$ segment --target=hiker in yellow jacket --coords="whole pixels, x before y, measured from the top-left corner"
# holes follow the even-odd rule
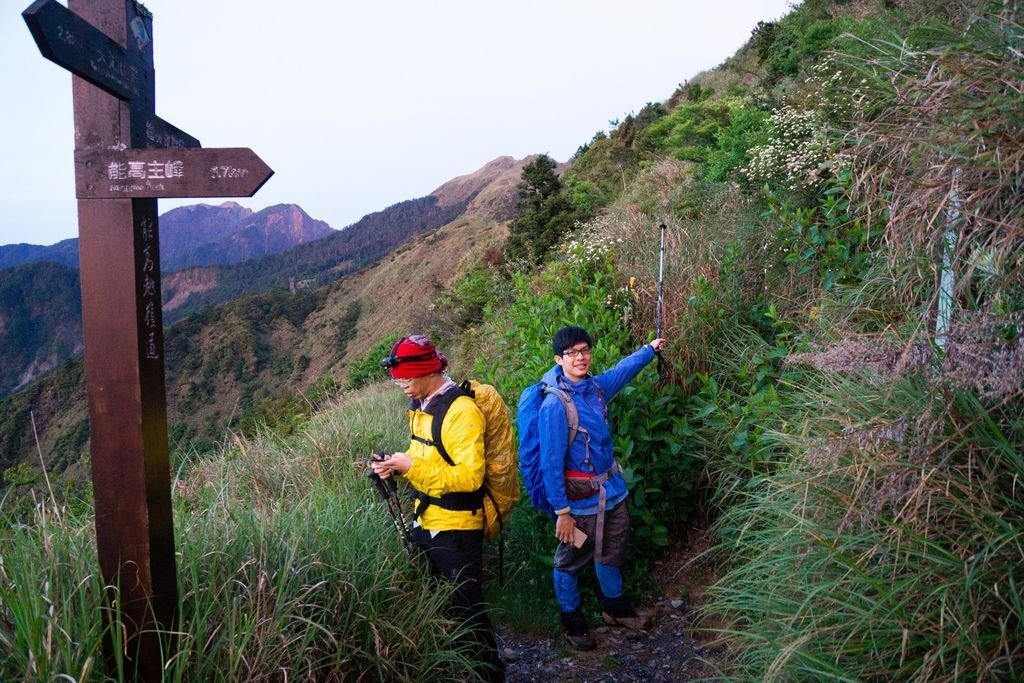
[[[443,374],[448,362],[427,337],[416,335],[401,339],[393,345],[389,356],[382,363],[389,371],[394,381],[410,399],[409,412],[411,440],[407,451],[392,454],[371,463],[372,470],[382,478],[400,474],[412,485],[416,496],[415,520],[411,534],[413,542],[426,554],[433,575],[447,581],[457,581],[450,605],[453,615],[469,624],[480,646],[480,658],[485,664],[476,674],[483,680],[504,680],[504,669],[483,600],[482,544],[483,540],[484,418],[473,400],[457,391],[455,383]],[[443,453],[431,439],[434,415],[442,415],[441,436]]]

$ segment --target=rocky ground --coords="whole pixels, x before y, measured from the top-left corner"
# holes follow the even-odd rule
[[[722,663],[723,651],[710,640],[711,636],[694,628],[695,609],[699,606],[705,588],[713,580],[713,571],[700,554],[707,548],[707,533],[703,531],[691,533],[691,540],[678,545],[657,565],[653,574],[659,585],[658,596],[643,602],[637,607],[653,616],[653,625],[645,632],[636,632],[600,624],[600,615],[590,615],[591,630],[598,643],[597,649],[590,652],[575,652],[559,632],[539,636],[499,632],[500,642],[504,649],[508,683],[531,681],[588,683],[597,682],[675,682],[698,680],[718,680],[716,669]]]

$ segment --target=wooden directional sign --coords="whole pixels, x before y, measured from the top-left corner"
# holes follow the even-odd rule
[[[22,13],[32,35],[43,56],[117,98],[139,104],[152,104],[154,89],[152,68],[133,51],[128,50],[73,12],[53,0],[38,0]],[[201,147],[198,140],[152,113],[145,112],[146,147]],[[147,24],[148,16],[141,15],[133,18],[129,23],[132,35],[131,40],[141,49],[151,45],[150,29]]]
[[[157,116],[147,117],[145,124],[145,146],[153,148],[185,147],[192,148],[201,147],[200,141]]]
[[[178,594],[170,486],[163,338],[157,197],[252,196],[273,172],[249,149],[202,149],[198,140],[156,116],[151,14],[136,0],[69,0],[67,9],[54,0],[37,0],[22,14],[43,56],[72,72],[81,288],[98,560],[112,609],[105,610],[109,675],[117,675],[116,660],[127,664],[126,677],[159,682],[177,649]]]
[[[38,0],[22,13],[43,56],[109,93],[123,100],[145,98],[152,90],[152,74],[140,68],[120,44],[54,0]],[[133,39],[144,44],[150,40],[142,17],[132,23]]]
[[[168,148],[161,149],[94,150],[77,152],[75,156],[76,174],[76,189],[78,198],[120,198],[143,197],[172,198],[197,197],[235,197],[252,196],[269,178],[274,172],[248,148]]]

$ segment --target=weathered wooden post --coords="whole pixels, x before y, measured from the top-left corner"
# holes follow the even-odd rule
[[[198,141],[156,116],[151,14],[136,0],[70,0],[67,9],[54,0],[38,0],[22,13],[43,56],[73,72],[76,190],[78,199],[80,268],[98,555],[101,573],[121,611],[130,675],[144,680],[159,681],[164,663],[176,652],[178,598],[168,456],[157,197],[228,197],[253,195],[274,172],[248,149],[202,149]],[[108,657],[114,656],[108,641]]]

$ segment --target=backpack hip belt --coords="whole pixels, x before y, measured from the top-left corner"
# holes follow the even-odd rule
[[[483,487],[471,492],[452,492],[443,494],[439,497],[430,496],[415,489],[411,497],[421,503],[416,507],[414,515],[418,519],[429,506],[435,505],[444,509],[456,511],[470,511],[474,513],[482,509],[485,490]]]
[[[565,471],[566,487],[566,495],[569,500],[579,500],[590,497],[596,492],[599,496],[595,533],[595,561],[603,562],[603,542],[605,513],[607,504],[607,493],[604,485],[614,474],[622,472],[622,468],[616,460],[612,465],[606,472],[591,475],[570,470]]]

